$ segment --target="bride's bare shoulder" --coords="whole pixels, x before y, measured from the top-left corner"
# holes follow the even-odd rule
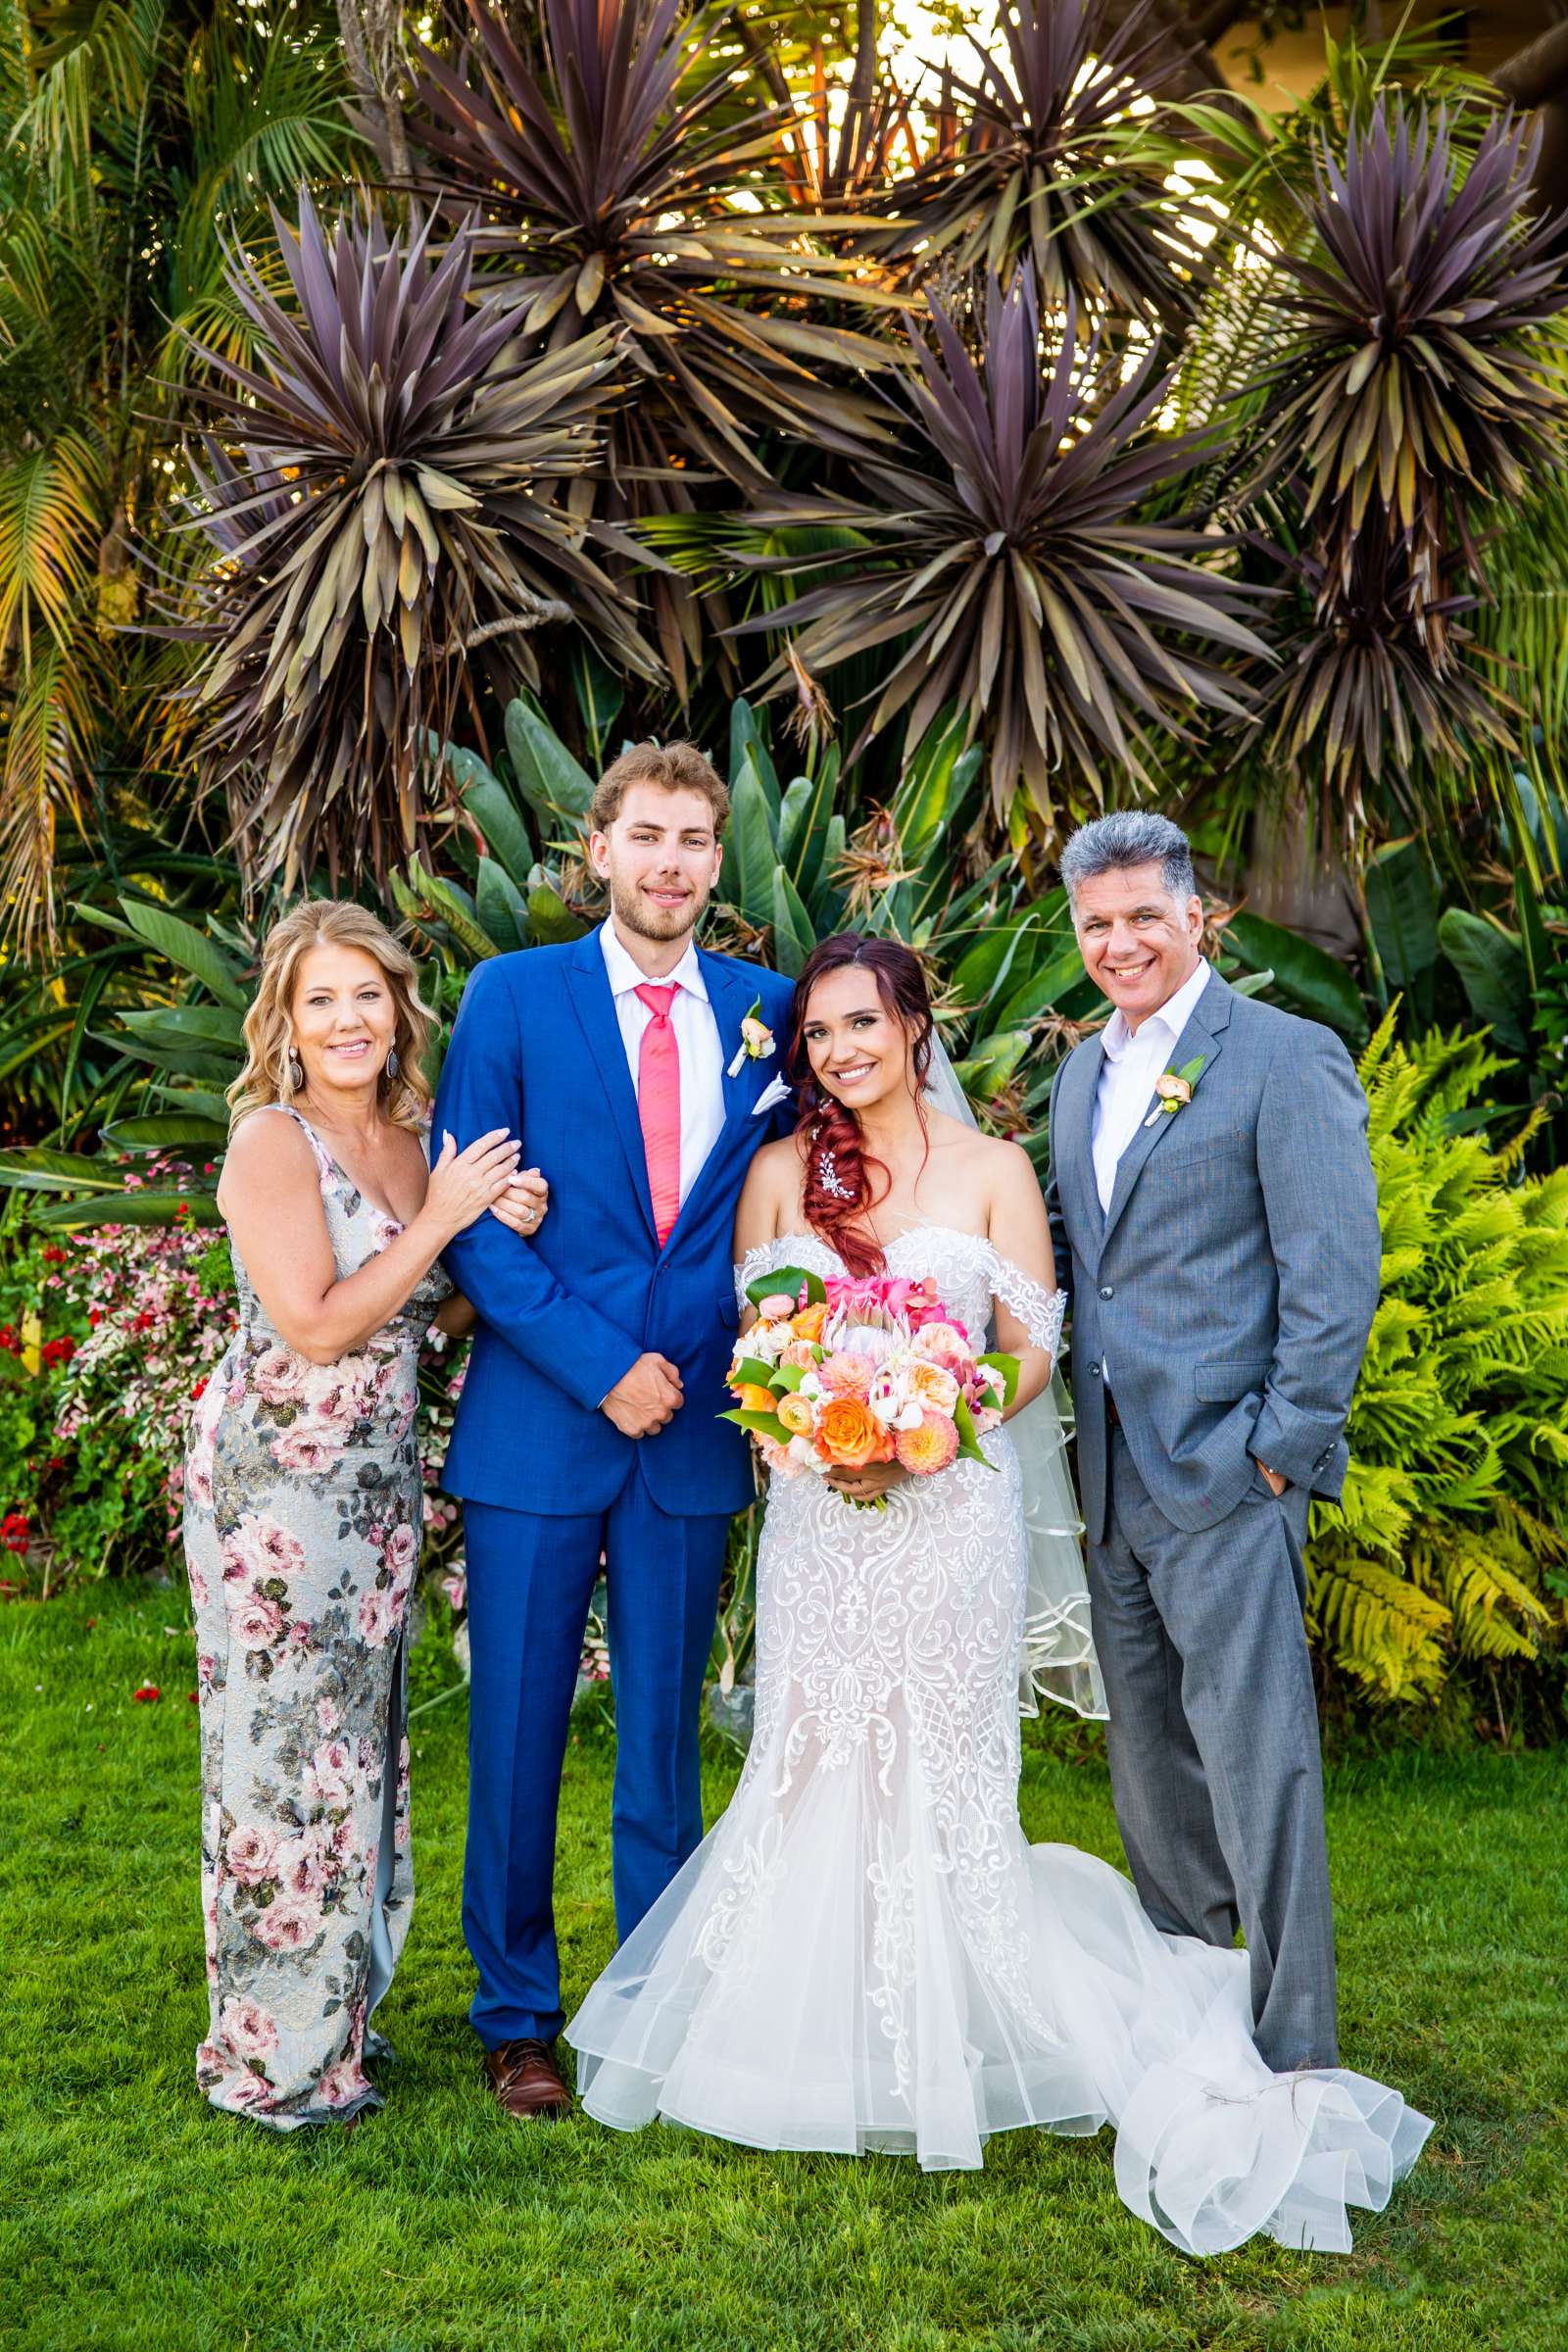
[[[752,1159],[748,1181],[756,1183],[759,1188],[770,1191],[797,1184],[802,1163],[798,1141],[793,1135],[760,1146]]]
[[[992,1184],[1019,1181],[1024,1172],[1033,1177],[1033,1168],[1027,1152],[1017,1143],[989,1135],[943,1112],[935,1110],[928,1115],[933,1148],[952,1155],[952,1164]]]

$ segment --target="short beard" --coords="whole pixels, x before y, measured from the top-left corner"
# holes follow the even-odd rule
[[[626,932],[658,944],[668,944],[695,931],[709,904],[710,892],[698,891],[691,915],[672,911],[662,915],[642,904],[634,887],[623,889],[612,874],[610,878],[611,908],[614,919]]]

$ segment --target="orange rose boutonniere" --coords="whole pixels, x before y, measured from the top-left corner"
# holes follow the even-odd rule
[[[1206,1060],[1206,1055],[1200,1054],[1176,1070],[1166,1070],[1155,1082],[1156,1105],[1143,1123],[1146,1128],[1154,1126],[1162,1115],[1172,1115],[1192,1101],[1194,1090]]]

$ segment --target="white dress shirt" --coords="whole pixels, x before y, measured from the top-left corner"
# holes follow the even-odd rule
[[[1102,1035],[1103,1054],[1095,1102],[1092,1150],[1097,1188],[1102,1211],[1109,1213],[1117,1164],[1150,1112],[1155,1081],[1171,1065],[1177,1043],[1209,978],[1209,964],[1200,958],[1195,971],[1159,1010],[1145,1017],[1134,1034],[1117,1008]]]
[[[679,964],[660,982],[651,983],[617,936],[611,920],[601,927],[601,943],[634,1092],[637,1088],[642,1038],[653,1013],[634,993],[639,985],[676,986],[669,1009],[679,1056],[681,1125],[680,1134],[680,1199],[683,1205],[725,1122],[722,1045],[695,945],[690,943]]]

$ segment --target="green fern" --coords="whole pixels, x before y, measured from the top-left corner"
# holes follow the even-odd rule
[[[1516,1665],[1536,1660],[1565,1631],[1568,1547],[1568,1169],[1539,1179],[1522,1176],[1516,1139],[1495,1149],[1458,1125],[1506,1064],[1477,1036],[1434,1034],[1410,1046],[1397,1039],[1391,1009],[1361,1058],[1383,1232],[1382,1294],[1348,1429],[1353,1459],[1341,1504],[1317,1506],[1309,1575],[1310,1628],[1328,1664],[1378,1701],[1436,1700],[1458,1662]]]

